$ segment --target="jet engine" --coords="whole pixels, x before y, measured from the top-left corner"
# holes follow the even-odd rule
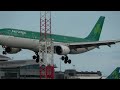
[[[6,47],[5,49],[5,53],[6,52],[10,54],[18,53],[18,52],[22,50],[20,48],[16,48]]]
[[[61,46],[56,46],[55,48],[55,52],[59,55],[66,55],[70,53],[70,48],[66,46],[60,45]]]

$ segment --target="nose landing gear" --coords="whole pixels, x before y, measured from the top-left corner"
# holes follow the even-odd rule
[[[33,59],[37,60],[36,61],[36,63],[39,63],[39,57],[38,53],[34,53],[37,55],[33,55]],[[41,61],[43,61],[42,58]]]

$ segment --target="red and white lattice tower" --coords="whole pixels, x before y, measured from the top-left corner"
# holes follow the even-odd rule
[[[53,57],[54,51],[53,44],[51,36],[51,12],[49,11],[41,11],[40,14],[40,33],[39,48],[39,57],[40,73],[40,79],[54,79],[54,64]]]

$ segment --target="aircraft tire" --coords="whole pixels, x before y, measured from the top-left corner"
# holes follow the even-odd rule
[[[68,60],[68,63],[71,64],[71,60]]]
[[[65,59],[64,62],[66,65],[68,61]]]
[[[61,60],[65,60],[65,57],[63,56],[62,55]]]
[[[34,59],[38,58],[34,55],[33,58]]]
[[[37,64],[39,62],[39,58],[37,58],[36,61]]]

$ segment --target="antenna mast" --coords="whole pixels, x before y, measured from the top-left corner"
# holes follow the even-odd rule
[[[40,32],[39,47],[39,57],[40,63],[39,61],[40,69],[40,79],[54,79],[54,64],[53,57],[54,51],[52,38],[51,33],[51,11],[41,11],[40,14]]]

